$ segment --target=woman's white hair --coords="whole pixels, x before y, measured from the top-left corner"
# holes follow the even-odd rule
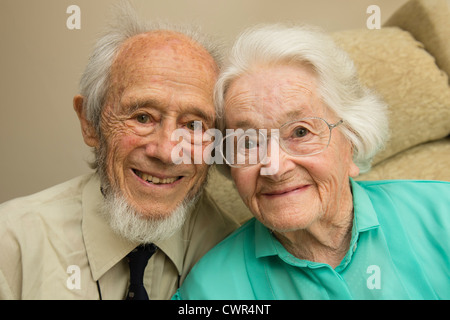
[[[279,64],[306,65],[310,66],[317,76],[320,97],[325,105],[345,122],[339,128],[352,144],[353,148],[353,160],[362,173],[369,170],[373,156],[383,147],[388,135],[387,105],[375,94],[360,83],[355,66],[347,54],[335,44],[329,36],[317,28],[309,26],[287,26],[279,24],[257,26],[246,30],[237,39],[216,85],[215,92],[215,103],[221,129],[225,129],[224,101],[226,93],[232,82],[245,73],[251,72],[253,68],[260,66],[270,66]]]

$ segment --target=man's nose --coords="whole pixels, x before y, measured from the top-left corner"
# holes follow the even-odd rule
[[[166,123],[162,123],[150,136],[145,148],[147,156],[158,159],[162,162],[168,164],[173,163],[171,155],[173,149],[177,143],[177,141],[171,141],[172,132],[177,128],[175,124]]]

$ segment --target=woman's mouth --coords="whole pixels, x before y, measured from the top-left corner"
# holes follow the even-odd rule
[[[269,197],[273,197],[289,195],[290,194],[300,192],[305,190],[310,186],[308,185],[301,185],[303,186],[298,186],[281,189],[276,190],[272,190],[267,192],[262,193],[262,195]]]

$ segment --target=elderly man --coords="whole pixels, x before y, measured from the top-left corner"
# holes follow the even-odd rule
[[[0,206],[0,299],[166,299],[172,296],[196,261],[207,251],[238,226],[234,219],[220,210],[203,190],[208,170],[207,164],[174,164],[170,154],[177,141],[171,141],[171,132],[182,127],[191,133],[200,123],[204,131],[214,127],[213,89],[218,72],[218,67],[209,44],[203,43],[199,35],[145,27],[137,22],[134,12],[126,8],[118,13],[117,24],[98,41],[81,81],[81,95],[74,97],[74,108],[80,120],[83,138],[87,145],[94,148],[96,173],[83,176],[28,197],[12,200]]]
[[[386,105],[360,84],[352,61],[326,35],[312,28],[271,25],[248,30],[239,37],[233,48],[229,66],[224,69],[217,83],[217,104],[224,112],[224,126],[235,135],[227,134],[224,155],[240,195],[255,217],[210,251],[194,268],[174,298],[183,299],[449,299],[449,279],[450,183],[435,181],[384,181],[358,182],[352,179],[361,171],[369,169],[371,159],[384,143],[387,135]]]

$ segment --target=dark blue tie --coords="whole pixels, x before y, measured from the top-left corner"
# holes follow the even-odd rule
[[[143,284],[143,278],[145,269],[149,259],[155,252],[157,248],[154,244],[148,244],[139,246],[127,255],[129,261],[130,273],[130,284],[126,300],[150,300]]]

